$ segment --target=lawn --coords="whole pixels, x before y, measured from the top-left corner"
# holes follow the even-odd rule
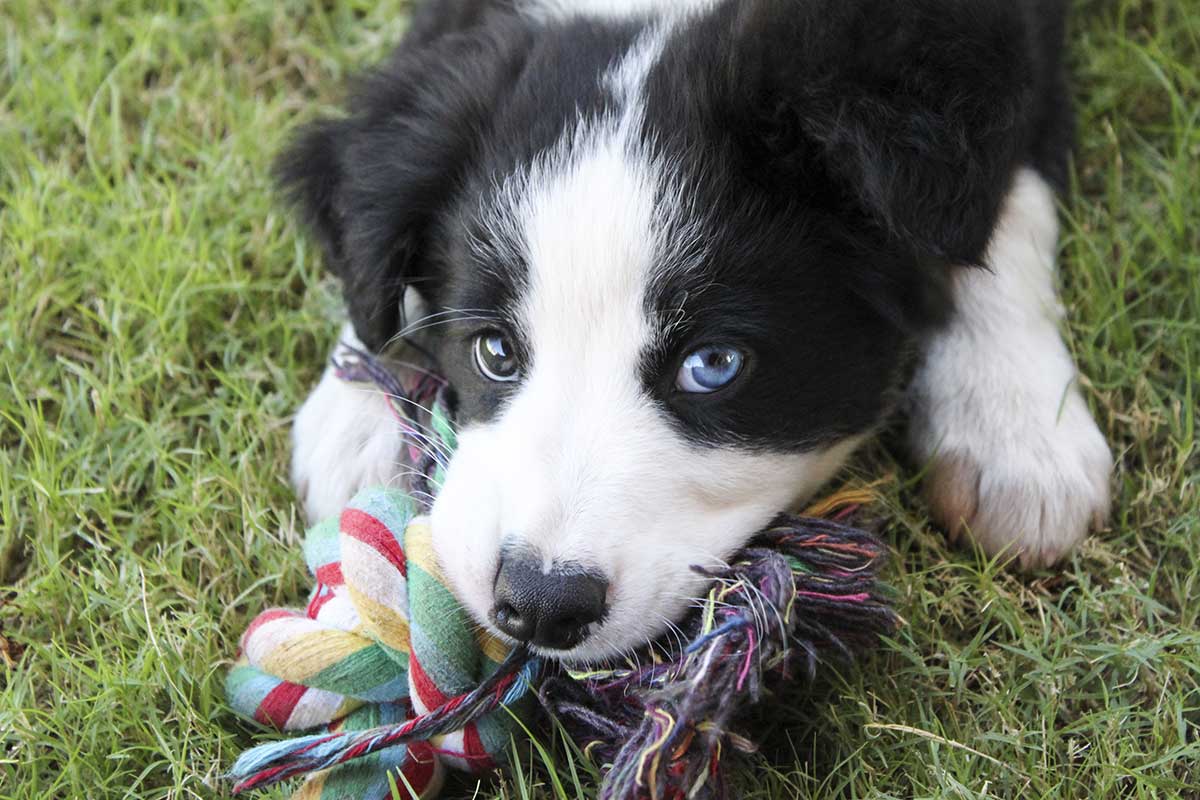
[[[240,631],[258,607],[299,600],[308,587],[297,549],[303,526],[286,477],[289,421],[331,345],[338,296],[273,195],[267,167],[292,124],[335,102],[346,74],[382,54],[405,31],[406,5],[395,1],[325,3],[3,0],[0,4],[0,799],[219,797],[218,777],[253,736],[224,706],[220,684]],[[912,481],[895,480],[880,507],[895,557],[887,571],[908,625],[876,657],[793,692],[747,728],[765,747],[738,767],[739,796],[750,798],[1200,798],[1200,456],[1196,428],[1200,373],[1200,3],[1165,0],[1078,1],[1072,43],[1080,118],[1075,190],[1064,204],[1063,280],[1071,346],[1086,376],[1086,395],[1117,456],[1114,516],[1062,570],[1022,578],[948,544],[929,522]],[[560,791],[529,744],[518,747],[522,770],[500,782],[458,784],[466,797],[578,796],[569,750],[555,749]],[[854,463],[857,476],[905,475],[880,444]],[[592,773],[577,763],[586,795]]]

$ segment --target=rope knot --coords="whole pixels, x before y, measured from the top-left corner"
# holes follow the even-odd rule
[[[437,792],[446,766],[475,773],[491,771],[502,763],[519,718],[499,707],[503,704],[519,712],[536,664],[522,652],[515,653],[482,630],[456,601],[435,561],[428,522],[407,492],[377,487],[358,494],[337,520],[319,524],[307,534],[304,556],[316,583],[305,610],[271,609],[257,616],[241,639],[242,656],[227,678],[227,696],[238,713],[281,731],[321,731],[314,735],[261,746],[245,754],[232,769],[236,792],[316,771],[302,796],[390,797],[389,774],[402,791],[408,786],[419,797]],[[355,765],[332,769],[352,759]]]

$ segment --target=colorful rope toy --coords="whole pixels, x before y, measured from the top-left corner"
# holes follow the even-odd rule
[[[738,712],[759,699],[769,676],[785,679],[800,668],[811,677],[827,655],[851,657],[870,648],[899,622],[875,581],[886,550],[874,537],[842,521],[870,496],[870,491],[841,493],[803,517],[783,515],[722,570],[705,572],[713,586],[679,632],[683,638],[648,644],[637,662],[575,673],[503,644],[484,633],[456,602],[433,558],[428,525],[423,516],[455,440],[441,379],[412,365],[389,369],[366,354],[345,347],[335,364],[342,379],[374,385],[382,391],[411,443],[412,474],[407,491],[374,488],[358,495],[338,520],[317,525],[306,537],[305,557],[316,584],[305,610],[267,610],[255,619],[241,639],[241,656],[226,680],[227,697],[237,713],[276,730],[318,732],[257,746],[240,756],[230,772],[234,794],[307,775],[296,800],[429,798],[440,789],[446,766],[481,774],[503,765],[513,736],[531,723],[535,695],[604,769],[602,800],[669,800],[725,794],[720,764],[725,749],[751,750],[750,743],[729,729]]]

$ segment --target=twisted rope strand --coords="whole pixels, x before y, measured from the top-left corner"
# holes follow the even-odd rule
[[[473,690],[453,698],[437,708],[400,724],[377,727],[362,731],[314,735],[260,746],[246,752],[236,761],[229,774],[236,781],[231,791],[236,795],[252,789],[266,788],[292,777],[325,770],[397,745],[428,740],[460,729],[472,721],[490,713],[503,706],[511,705],[527,693],[540,667],[540,662],[524,646],[513,650],[495,673]]]

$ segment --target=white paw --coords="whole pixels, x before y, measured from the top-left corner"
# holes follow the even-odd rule
[[[1067,555],[1092,527],[1102,525],[1110,504],[1111,454],[1077,387],[1075,365],[1057,329],[1062,315],[1053,283],[1057,225],[1053,192],[1035,173],[1026,169],[1016,176],[988,253],[989,269],[963,268],[955,273],[955,319],[929,342],[912,385],[911,447],[920,463],[928,468],[926,489],[934,514],[955,539],[964,531],[990,555],[1016,556],[1025,568],[1050,565]]]
[[[1109,511],[1112,462],[1110,451],[1078,391],[1072,388],[1060,413],[1053,405],[1018,415],[990,415],[988,408],[964,409],[922,433],[918,450],[929,450],[925,490],[934,515],[955,540],[964,532],[989,554],[1016,557],[1025,569],[1052,565],[1072,551],[1092,527],[1101,527]]]
[[[404,467],[400,466],[403,443],[401,432],[385,399],[370,387],[344,382],[335,375],[332,368],[327,368],[320,382],[298,412],[293,428],[292,481],[311,522],[337,515],[360,489],[373,485],[398,484]]]

